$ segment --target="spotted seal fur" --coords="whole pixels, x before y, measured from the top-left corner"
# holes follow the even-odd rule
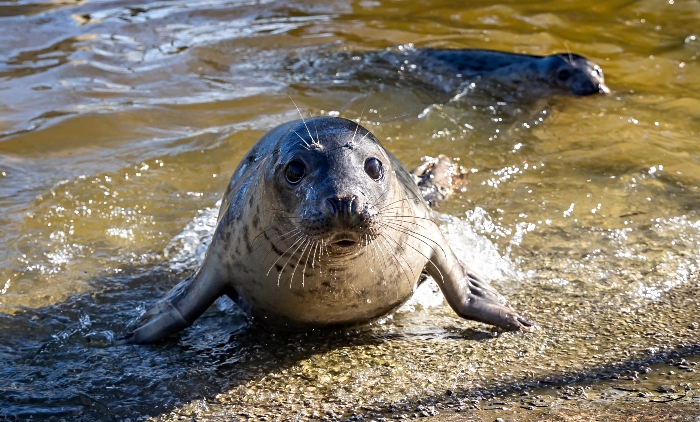
[[[318,117],[303,121],[293,121],[273,128],[255,144],[235,170],[223,198],[214,235],[201,266],[193,276],[181,282],[149,309],[126,340],[135,343],[154,342],[189,326],[220,296],[227,293],[257,320],[279,325],[302,327],[320,327],[363,323],[387,314],[410,298],[424,269],[437,281],[448,303],[459,316],[511,330],[528,330],[533,324],[518,314],[499,293],[482,278],[460,263],[431,217],[431,212],[412,177],[367,129],[349,120],[330,117]]]

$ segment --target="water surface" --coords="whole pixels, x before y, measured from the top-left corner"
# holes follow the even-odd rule
[[[537,417],[519,395],[523,391],[551,391],[545,412],[562,410],[561,387],[593,387],[581,411],[610,416],[629,408],[631,398],[611,396],[599,383],[626,383],[652,396],[632,397],[650,413],[655,400],[690,393],[667,404],[688,417],[699,413],[700,379],[690,370],[700,357],[697,295],[700,252],[700,68],[700,4],[696,1],[528,2],[485,2],[335,1],[331,2],[221,1],[16,1],[0,1],[0,224],[0,416],[39,420],[53,415],[80,420],[105,420],[181,414],[211,420],[280,415],[285,418],[416,415],[431,406],[445,418],[461,408],[490,419],[514,410],[517,418]],[[182,335],[157,345],[137,347],[117,343],[147,306],[196,267],[214,207],[239,159],[267,129],[300,115],[292,100],[304,115],[337,115],[362,121],[408,168],[419,164],[421,156],[445,153],[472,171],[467,190],[438,208],[443,228],[460,258],[488,276],[540,329],[530,334],[492,333],[490,327],[461,320],[428,288],[401,312],[372,325],[351,330],[290,333],[272,331],[252,323],[232,304],[222,300]],[[353,56],[377,50],[421,47],[498,49],[533,54],[573,51],[601,64],[612,95],[515,99],[494,91],[452,97],[386,79],[346,78]],[[304,62],[328,62],[337,74],[315,74]],[[675,385],[679,393],[657,392],[655,383]]]

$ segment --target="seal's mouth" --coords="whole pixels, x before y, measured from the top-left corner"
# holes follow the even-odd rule
[[[357,245],[357,242],[352,240],[346,239],[338,241],[334,242],[333,241],[333,245],[343,248],[349,248],[354,246]]]
[[[360,242],[361,237],[356,233],[351,232],[347,233],[339,233],[334,236],[330,239],[329,244],[336,248],[340,250],[345,250],[357,248]]]

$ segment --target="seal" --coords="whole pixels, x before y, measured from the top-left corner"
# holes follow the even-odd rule
[[[559,53],[543,56],[482,49],[457,49],[415,48],[410,45],[389,48],[385,50],[362,53],[352,52],[313,53],[308,57],[303,56],[292,58],[285,68],[286,73],[295,80],[306,80],[315,84],[324,81],[337,85],[339,81],[345,82],[343,86],[359,80],[414,86],[422,86],[433,92],[443,93],[452,96],[460,93],[472,85],[496,96],[507,95],[514,92],[520,96],[537,98],[553,95],[567,95],[582,96],[611,93],[604,79],[603,71],[598,64],[580,55],[571,53]]]
[[[472,49],[436,49],[426,48],[407,51],[406,55],[414,60],[418,65],[432,73],[451,74],[461,80],[471,80],[479,78],[494,82],[504,86],[529,91],[550,91],[583,96],[595,94],[609,94],[610,90],[605,83],[603,72],[600,66],[584,57],[577,54],[567,53],[559,53],[545,56],[521,54],[490,50]]]
[[[266,133],[250,150],[235,170],[223,198],[214,235],[201,266],[195,274],[178,284],[144,314],[137,326],[125,339],[133,344],[154,342],[189,326],[221,295],[229,295],[255,319],[272,324],[294,327],[324,327],[364,323],[387,314],[411,297],[424,269],[437,281],[449,305],[462,317],[494,325],[507,330],[528,330],[533,324],[518,314],[499,293],[482,278],[459,262],[431,216],[431,212],[412,177],[367,129],[349,120],[330,117],[318,117],[283,124]]]

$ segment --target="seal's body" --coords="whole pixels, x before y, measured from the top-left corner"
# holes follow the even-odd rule
[[[451,307],[463,317],[495,325],[510,330],[528,329],[532,324],[518,315],[498,292],[459,263],[436,224],[412,177],[391,154],[387,152],[370,132],[350,120],[320,117],[280,125],[263,136],[244,158],[235,171],[222,201],[215,233],[201,267],[194,275],[176,286],[147,312],[127,340],[137,343],[153,342],[190,325],[221,295],[227,294],[237,301],[256,319],[280,325],[316,327],[361,323],[385,315],[410,298],[424,269],[437,281]]]
[[[451,97],[477,89],[497,98],[504,97],[541,98],[553,95],[568,95],[583,96],[609,93],[601,67],[585,57],[571,53],[560,53],[544,56],[480,49],[454,49],[401,47],[363,53],[352,52],[312,53],[311,57],[303,56],[291,58],[291,62],[284,70],[295,80],[308,80],[315,84],[326,82],[346,87],[356,81],[388,83],[394,83],[400,86],[425,86],[432,94],[447,94]]]
[[[567,93],[580,96],[610,93],[609,88],[605,85],[603,73],[600,66],[580,55],[568,53],[559,53],[546,56],[531,55],[479,49],[425,49],[410,50],[405,54],[424,69],[436,73],[453,75],[459,80],[465,81],[480,78],[519,90]]]

